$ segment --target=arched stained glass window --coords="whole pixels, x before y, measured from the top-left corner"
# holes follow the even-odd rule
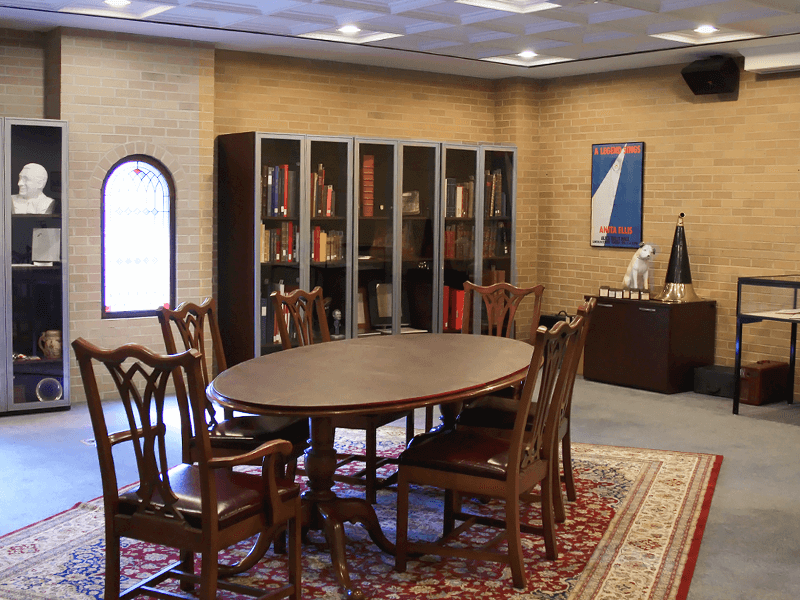
[[[137,155],[123,158],[111,168],[104,181],[102,193],[102,295],[103,317],[110,318],[147,316],[154,315],[160,306],[174,306],[175,287],[174,266],[175,227],[174,204],[174,187],[171,176],[165,167],[153,158]]]

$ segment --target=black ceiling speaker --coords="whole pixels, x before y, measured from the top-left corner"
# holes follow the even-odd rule
[[[682,69],[681,74],[692,91],[696,95],[733,93],[738,91],[739,77],[739,69],[733,58],[722,56],[713,56],[706,59],[695,61]]]

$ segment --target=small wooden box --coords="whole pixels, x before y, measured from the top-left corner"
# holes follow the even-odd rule
[[[740,402],[749,405],[759,405],[779,401],[786,401],[788,392],[789,364],[781,362],[768,360],[763,360],[744,365],[740,368]]]

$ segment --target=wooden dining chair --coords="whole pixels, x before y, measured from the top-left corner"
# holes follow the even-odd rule
[[[206,418],[207,412],[201,353],[194,349],[172,355],[159,355],[139,345],[129,344],[110,350],[102,349],[79,337],[72,345],[79,365],[95,438],[102,480],[105,521],[105,600],[143,596],[213,600],[218,588],[268,600],[283,598],[301,599],[300,552],[300,489],[293,481],[277,478],[278,466],[292,449],[289,441],[273,440],[241,455],[214,457]],[[250,553],[246,559],[228,570],[219,566],[216,558],[221,550],[257,535],[262,545],[289,528],[288,579],[277,587],[264,590],[223,580],[227,576],[248,570],[263,553]],[[121,537],[178,549],[180,560],[120,593]],[[164,410],[168,400],[169,382],[177,371],[186,383],[177,390],[176,399],[182,423],[189,423],[196,443],[195,460],[168,466],[166,449],[170,435],[183,435],[166,424]],[[127,418],[127,430],[109,433],[94,366],[108,370],[121,398]],[[114,453],[122,451],[122,442],[128,442],[138,468],[139,484],[132,489],[119,492]],[[260,473],[248,473],[232,468],[261,461]],[[159,585],[170,579],[179,579],[180,595]],[[200,555],[200,575],[195,575],[194,554]]]
[[[596,298],[592,298],[578,308],[577,315],[583,318],[583,325],[577,345],[577,360],[569,369],[564,371],[566,389],[563,405],[560,412],[558,434],[561,445],[561,451],[563,474],[561,478],[564,482],[568,500],[575,501],[577,497],[571,455],[571,409],[574,385],[580,360],[591,320],[592,314],[597,302]],[[481,399],[463,408],[456,421],[456,428],[479,428],[494,435],[508,436],[513,429],[515,420],[517,403],[516,399],[496,396]],[[566,515],[559,485],[555,506],[556,522],[566,521]],[[532,415],[529,421],[529,427],[532,427]]]
[[[308,446],[309,432],[308,419],[292,417],[255,415],[234,415],[230,409],[224,409],[224,419],[217,421],[215,406],[207,400],[210,443],[216,455],[237,454],[251,450],[268,441],[275,439],[283,439],[292,443],[292,450],[287,457],[287,477],[292,478],[296,471],[297,459]],[[212,298],[207,298],[200,304],[185,302],[173,310],[162,306],[157,312],[167,353],[172,354],[177,353],[176,333],[182,350],[195,349],[203,354],[202,375],[205,387],[212,381],[208,364],[212,356],[218,373],[227,370],[227,365],[216,312],[216,301]],[[188,460],[194,450],[191,438],[187,438],[186,455],[183,459]],[[181,385],[180,380],[176,377],[176,385]]]
[[[406,442],[410,441],[414,434],[414,411],[402,411],[393,413],[373,414],[345,415],[333,417],[333,427],[362,430],[366,432],[365,454],[343,454],[338,456],[337,470],[347,464],[355,462],[364,462],[364,468],[351,475],[342,474],[338,472],[333,476],[336,481],[365,486],[365,496],[367,501],[372,504],[376,503],[378,489],[392,484],[395,480],[395,474],[380,478],[377,474],[378,469],[384,465],[396,463],[396,459],[391,457],[377,457],[377,429],[399,419],[406,418]],[[324,308],[322,287],[317,286],[310,292],[298,289],[283,295],[275,290],[271,295],[276,315],[284,315],[277,319],[283,349],[291,349],[293,345],[304,346],[315,343],[331,341],[327,319]]]
[[[526,580],[522,551],[521,532],[544,535],[546,558],[553,560],[558,557],[553,507],[555,477],[553,456],[557,449],[558,421],[566,385],[561,372],[574,362],[583,320],[579,316],[570,324],[561,321],[549,331],[543,327],[537,330],[530,367],[517,403],[513,431],[510,437],[497,437],[477,429],[451,429],[412,445],[400,455],[398,483],[396,551],[396,570],[403,572],[410,556],[431,554],[473,560],[502,562],[510,566],[514,587],[525,588]],[[409,508],[409,488],[411,484],[436,487],[445,489],[443,537],[434,542],[408,541]],[[532,526],[520,520],[520,495],[531,492],[536,485],[541,485],[542,511],[542,528]],[[502,517],[490,517],[467,511],[463,505],[462,496],[477,496],[498,499],[504,503]],[[476,547],[462,540],[460,545],[450,544],[476,524],[500,529],[499,534],[487,544]],[[539,393],[532,416],[534,426],[527,428],[537,379],[539,379]],[[495,547],[503,541],[507,543],[506,551]]]

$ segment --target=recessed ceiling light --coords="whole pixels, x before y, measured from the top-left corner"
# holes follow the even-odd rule
[[[104,3],[110,6],[117,8],[121,8],[127,6],[131,3],[130,0],[104,0]]]
[[[339,32],[345,34],[355,34],[361,31],[361,29],[355,25],[346,25],[338,29]]]
[[[528,59],[537,56],[537,55],[534,51],[530,50],[526,50],[521,52],[518,54],[519,57]]]
[[[717,32],[719,30],[715,26],[706,24],[707,25],[702,25],[693,30],[697,33],[704,34],[709,34]]]

